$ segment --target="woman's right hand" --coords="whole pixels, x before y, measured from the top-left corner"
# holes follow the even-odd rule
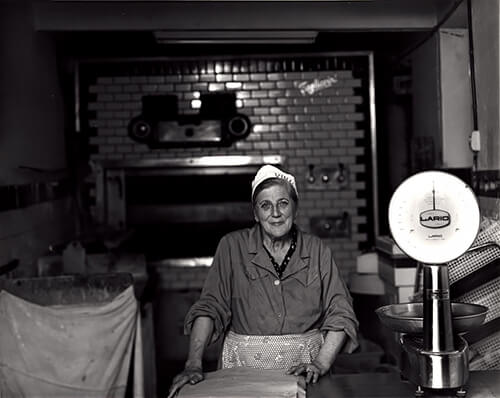
[[[204,379],[204,375],[201,367],[186,367],[183,371],[174,377],[173,381],[168,394],[167,398],[172,398],[184,385],[188,383],[192,384],[196,384]]]

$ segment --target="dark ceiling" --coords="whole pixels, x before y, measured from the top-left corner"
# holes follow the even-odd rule
[[[240,44],[236,45],[220,44],[176,44],[157,44],[151,32],[76,32],[50,33],[55,37],[58,47],[62,54],[67,56],[90,57],[168,56],[181,55],[226,54],[271,53],[275,52],[332,51],[371,51],[392,56],[396,56],[411,48],[429,35],[429,31],[414,31],[410,32],[338,32],[334,33],[322,32],[318,34],[316,41],[312,44],[281,44],[277,45],[267,44]]]
[[[167,26],[175,26],[177,30],[184,25],[180,19],[167,12],[164,20],[151,13],[151,8],[139,7],[140,2],[87,0],[83,2],[69,1],[53,1],[35,12],[38,30],[55,38],[59,54],[68,58],[121,57],[157,57],[207,55],[231,55],[248,54],[344,51],[373,51],[376,58],[388,60],[396,64],[427,39],[438,25],[447,28],[464,28],[467,24],[465,0],[369,0],[361,2],[335,2],[340,5],[332,8],[333,2],[302,2],[309,12],[302,21],[294,14],[276,21],[274,29],[292,26],[310,27],[319,32],[313,44],[252,44],[158,44],[153,35],[154,24],[160,21]],[[154,5],[159,10],[176,10],[178,16],[185,16],[186,30],[206,29],[215,23],[203,18],[203,10],[219,18],[221,29],[234,29],[235,22],[228,23],[226,16],[233,15],[245,26],[261,29],[272,22],[275,15],[282,15],[286,9],[301,2],[245,1],[210,2],[206,1],[181,1],[145,2]],[[267,6],[274,15],[258,17],[254,10]],[[329,7],[338,13],[332,13],[333,22],[321,15],[321,10]],[[320,27],[337,22],[346,24],[341,29]],[[141,15],[130,14],[135,4]],[[346,12],[347,23],[338,15]],[[208,8],[211,3],[216,4],[217,9]],[[412,25],[406,29],[402,27],[405,23]],[[250,9],[254,14],[245,18]],[[71,23],[81,12],[81,18]]]

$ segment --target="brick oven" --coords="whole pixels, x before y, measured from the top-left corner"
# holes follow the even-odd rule
[[[378,201],[375,189],[377,185],[373,69],[371,53],[352,53],[288,54],[139,59],[123,59],[84,61],[79,64],[77,128],[88,138],[88,155],[91,162],[175,161],[206,156],[270,156],[278,154],[286,158],[286,169],[296,176],[301,198],[301,207],[298,222],[304,229],[320,232],[336,253],[341,272],[347,274],[355,268],[355,257],[373,244],[378,226]],[[184,129],[185,139],[175,145],[152,147],[130,138],[129,131],[131,121],[143,112],[144,99],[154,96],[175,98],[175,113],[185,118],[199,114],[203,106],[199,101],[210,93],[230,94],[234,97],[236,112],[249,120],[251,130],[245,137],[226,144],[194,144],[188,134],[196,134],[196,126]],[[98,204],[101,198],[95,196],[98,190],[91,186],[89,205],[96,218],[102,220]],[[109,222],[118,227],[123,209],[110,209]],[[178,119],[175,124],[177,137],[183,132]]]
[[[250,182],[258,167],[265,162],[281,165],[296,177],[300,198],[298,226],[319,235],[334,249],[339,268],[346,278],[355,267],[356,257],[372,245],[377,228],[376,161],[373,69],[371,53],[288,54],[109,60],[82,61],[79,65],[78,94],[78,130],[88,138],[88,156],[94,170],[88,180],[88,206],[95,221],[119,230],[132,229],[134,233],[129,243],[132,249],[146,252],[150,271],[157,282],[155,313],[158,367],[173,371],[185,358],[188,338],[182,335],[182,320],[189,306],[198,296],[218,240],[224,233],[253,223],[250,205]],[[211,108],[203,107],[203,101],[213,94],[229,94],[231,113],[241,116],[251,130],[231,140],[224,139],[224,108],[213,101]],[[131,122],[141,116],[152,98],[156,105],[154,123],[133,130],[140,135],[152,127],[161,139],[142,141],[131,135]],[[208,352],[208,360],[215,361],[216,347]],[[168,103],[173,112],[162,111],[161,103]],[[168,139],[168,131],[174,131],[174,139]]]
[[[103,224],[116,231],[129,230],[130,237],[127,241],[127,250],[145,252],[147,260],[150,264],[184,264],[195,259],[212,256],[221,237],[225,234],[236,229],[250,226],[254,223],[251,205],[251,182],[258,168],[264,164],[283,165],[284,157],[279,155],[255,156],[209,156],[179,159],[159,159],[112,161],[104,161],[96,164],[96,204],[94,208],[96,218]]]

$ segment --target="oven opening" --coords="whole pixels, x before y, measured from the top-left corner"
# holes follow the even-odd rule
[[[155,261],[167,258],[202,257],[213,256],[218,243],[222,236],[231,231],[253,225],[253,220],[251,202],[251,190],[250,186],[253,174],[236,174],[232,175],[181,175],[159,176],[131,176],[126,178],[126,211],[128,227],[134,231],[129,248],[146,253],[148,261]]]
[[[251,156],[205,156],[189,158],[169,159],[148,159],[124,161],[108,161],[99,165],[100,172],[96,185],[96,215],[99,220],[111,228],[129,231],[126,246],[127,250],[143,253],[150,264],[177,259],[209,258],[213,257],[220,239],[226,234],[235,230],[252,226],[254,222],[251,200],[251,183],[258,169],[265,164],[273,164],[279,166],[284,164],[284,158],[278,155],[266,156],[253,155]]]

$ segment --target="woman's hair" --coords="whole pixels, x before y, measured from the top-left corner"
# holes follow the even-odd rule
[[[255,189],[252,199],[252,206],[255,206],[255,201],[259,193],[265,189],[271,186],[276,185],[280,185],[286,187],[290,197],[294,201],[296,208],[298,205],[298,196],[296,192],[291,183],[284,179],[280,178],[268,178],[258,185]]]

